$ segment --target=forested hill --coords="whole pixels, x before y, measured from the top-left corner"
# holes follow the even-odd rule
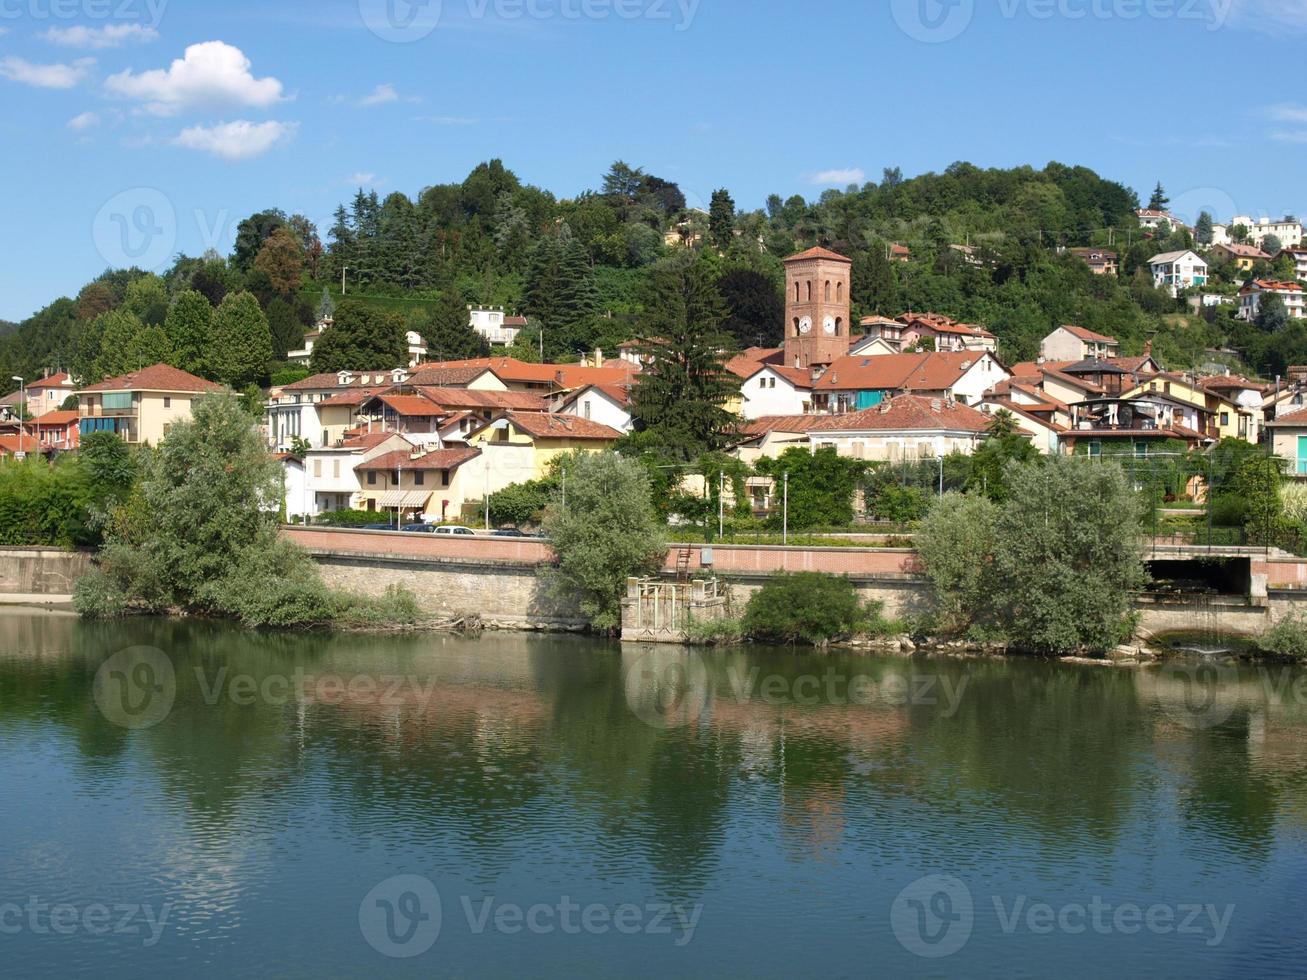
[[[1270,343],[1234,323],[1224,311],[1204,319],[1181,316],[1183,306],[1153,287],[1146,263],[1153,254],[1194,244],[1184,229],[1157,239],[1141,231],[1136,218],[1137,193],[1084,168],[1052,163],[1043,168],[983,169],[964,163],[907,180],[894,168],[873,183],[825,192],[816,200],[771,196],[761,210],[739,210],[728,189],[715,191],[705,210],[690,206],[677,184],[619,162],[600,178],[598,187],[565,200],[531,185],[496,160],[480,165],[460,183],[432,185],[415,196],[360,191],[337,209],[332,228],[318,229],[302,217],[270,208],[241,221],[231,256],[183,257],[157,277],[126,269],[108,272],[73,299],[58,300],[0,339],[0,378],[59,364],[90,378],[150,358],[170,357],[219,377],[222,372],[199,357],[187,363],[178,348],[194,344],[203,309],[187,306],[188,337],[169,337],[168,313],[181,294],[199,293],[216,312],[226,296],[247,292],[257,299],[272,346],[266,369],[242,368],[239,378],[267,378],[311,321],[326,288],[338,303],[342,268],[352,297],[402,317],[447,356],[476,352],[462,320],[467,304],[499,305],[532,318],[515,355],[530,357],[544,331],[545,357],[563,360],[626,340],[637,332],[652,268],[667,260],[700,262],[710,271],[727,313],[726,324],[741,346],[778,341],[783,318],[782,258],[818,244],[852,257],[854,317],[928,310],[986,326],[1000,337],[1002,358],[1012,362],[1034,356],[1040,339],[1057,324],[1074,323],[1121,338],[1126,353],[1138,353],[1150,338],[1161,360],[1182,369],[1209,359],[1211,349],[1232,345],[1247,350],[1253,369],[1274,370],[1278,360],[1307,357],[1307,337],[1285,336]],[[1097,277],[1065,248],[1108,244],[1121,255],[1121,277]],[[244,306],[227,336],[247,337],[261,329],[251,303]],[[911,249],[908,261],[890,261],[891,243]],[[268,349],[259,342],[250,356],[264,357]]]

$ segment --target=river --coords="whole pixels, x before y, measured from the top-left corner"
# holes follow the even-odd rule
[[[1123,972],[1183,977],[1307,975],[1307,674],[1278,668],[1135,671],[1032,662],[900,660],[755,651],[712,653],[492,633],[480,638],[259,635],[205,622],[83,623],[67,615],[0,611],[0,961],[4,975],[125,977],[618,976],[1103,976]]]

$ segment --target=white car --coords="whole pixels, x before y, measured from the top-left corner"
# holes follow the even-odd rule
[[[475,532],[470,528],[459,526],[442,526],[435,530],[435,535],[456,536],[475,536]]]

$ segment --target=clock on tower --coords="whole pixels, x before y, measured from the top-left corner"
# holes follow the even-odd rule
[[[822,369],[848,353],[849,345],[851,260],[825,248],[814,248],[785,260],[786,292],[785,363],[791,367]]]

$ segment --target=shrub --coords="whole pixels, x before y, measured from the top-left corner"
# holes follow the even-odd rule
[[[987,497],[953,493],[939,499],[921,525],[916,541],[931,587],[939,626],[949,632],[964,632],[988,610],[992,586],[993,553],[999,508]]]
[[[751,597],[745,612],[743,623],[745,634],[766,642],[793,644],[801,641],[816,646],[824,646],[834,639],[852,635],[867,627],[877,617],[862,604],[853,585],[847,578],[819,573],[798,573],[775,577]]]
[[[684,629],[687,642],[692,645],[711,645],[735,643],[743,640],[745,633],[742,620],[737,618],[712,620],[691,620]]]
[[[353,510],[338,510],[329,512],[323,512],[313,519],[314,524],[328,527],[355,528],[378,523],[384,523],[387,515],[373,511]]]
[[[1307,615],[1297,613],[1282,620],[1259,637],[1256,642],[1257,650],[1268,656],[1302,662],[1307,662]]]
[[[902,524],[913,522],[921,519],[929,510],[931,498],[928,492],[918,487],[906,487],[891,483],[881,486],[871,504],[872,512],[876,518]]]
[[[81,616],[91,619],[107,619],[118,618],[126,614],[127,608],[126,598],[110,577],[98,569],[92,569],[81,577],[74,586],[73,601],[74,607]]]

